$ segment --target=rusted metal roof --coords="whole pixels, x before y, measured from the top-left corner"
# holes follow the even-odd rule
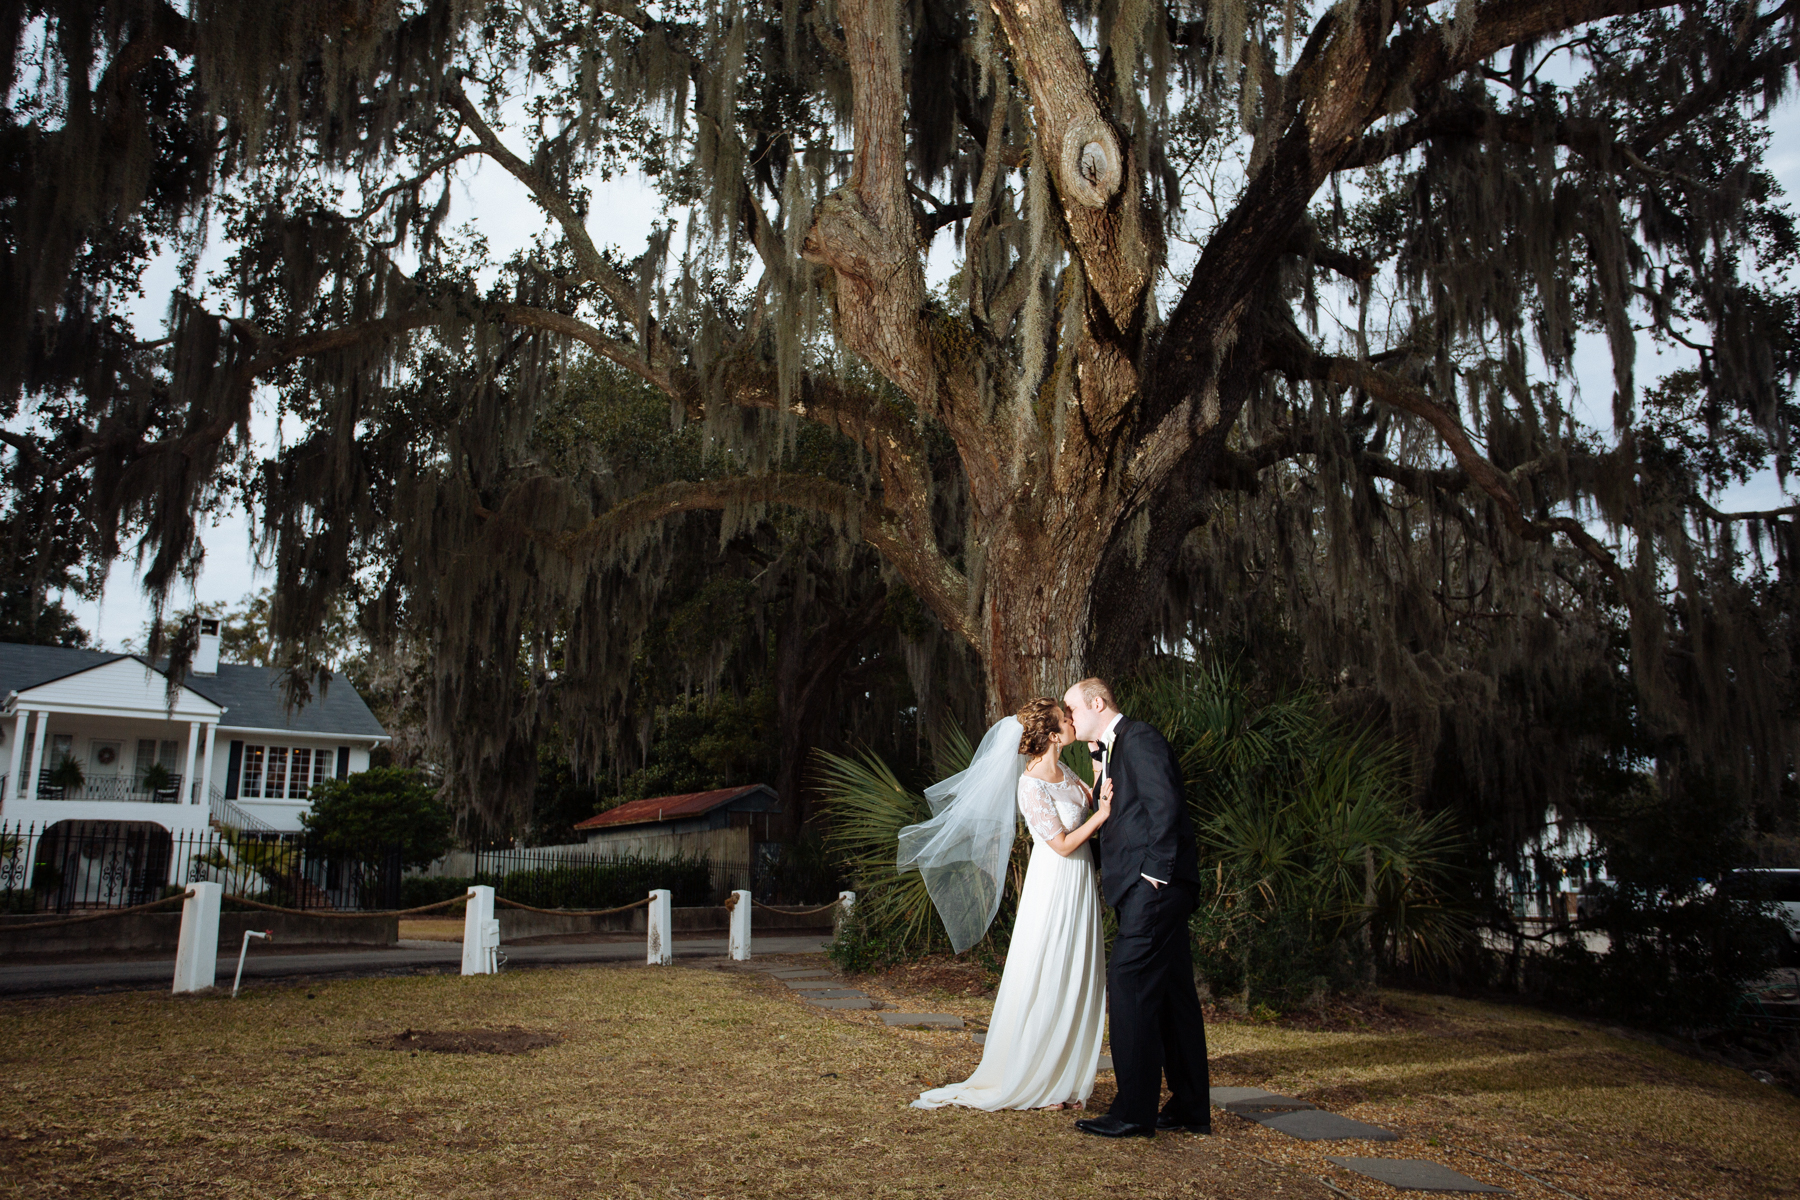
[[[573,826],[576,831],[685,819],[703,815],[727,803],[759,791],[773,793],[766,785],[758,784],[733,788],[631,801],[587,819]]]

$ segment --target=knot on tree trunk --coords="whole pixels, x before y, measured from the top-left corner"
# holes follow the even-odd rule
[[[1059,176],[1066,196],[1087,207],[1104,208],[1118,191],[1123,177],[1123,160],[1116,133],[1103,120],[1089,116],[1075,119],[1063,135]]]
[[[803,257],[810,262],[831,267],[834,271],[868,280],[884,279],[907,259],[906,248],[896,244],[896,239],[868,215],[855,189],[846,185],[831,192],[821,201],[802,246]]]

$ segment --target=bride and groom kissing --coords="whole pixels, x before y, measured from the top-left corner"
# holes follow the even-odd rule
[[[919,870],[957,953],[980,941],[997,913],[1019,813],[1030,829],[1033,845],[980,1064],[967,1081],[924,1092],[913,1107],[967,1106],[984,1110],[1083,1107],[1092,1090],[1109,1002],[1116,1096],[1107,1114],[1075,1121],[1078,1130],[1103,1137],[1153,1137],[1158,1129],[1210,1133],[1209,1083],[1203,1017],[1194,982],[1187,923],[1200,894],[1197,855],[1175,754],[1157,729],[1122,715],[1106,683],[1087,678],[1057,698],[1039,697],[988,729],[967,769],[925,790],[934,816],[899,833],[899,868]],[[1089,742],[1097,787],[1090,789],[1060,761],[1062,750],[1077,740]],[[1101,900],[1115,908],[1119,928],[1108,963],[1101,924]],[[1165,1076],[1173,1098],[1157,1109]]]

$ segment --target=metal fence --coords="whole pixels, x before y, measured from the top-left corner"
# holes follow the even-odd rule
[[[157,899],[173,888],[199,881],[219,882],[228,894],[295,909],[363,910],[399,907],[403,870],[398,847],[380,847],[352,857],[311,852],[297,836],[212,829],[171,832],[153,823],[67,820],[44,825],[0,823],[0,910],[15,912],[56,912],[133,906]]]
[[[398,847],[375,847],[357,855],[329,854],[309,848],[300,836],[231,829],[169,832],[152,822],[67,821],[45,825],[0,823],[0,912],[63,912],[142,905],[192,881],[220,882],[227,894],[300,910],[375,911],[416,907],[462,895],[472,883],[494,886],[499,897],[542,908],[606,908],[638,900],[654,887],[670,889],[676,906],[719,904],[733,889],[750,888],[761,898],[797,902],[814,898],[782,894],[758,874],[766,859],[749,861],[609,855],[582,848],[485,849],[454,854],[424,870],[406,870]]]

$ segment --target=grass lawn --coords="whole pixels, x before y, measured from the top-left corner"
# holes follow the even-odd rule
[[[1403,1133],[1402,1142],[1306,1144],[1221,1114],[1215,1136],[1109,1143],[1075,1133],[1068,1114],[909,1110],[918,1090],[966,1076],[980,1053],[964,1033],[888,1030],[870,1013],[813,1011],[781,985],[747,970],[709,964],[519,971],[488,978],[412,977],[259,988],[237,999],[136,993],[0,1002],[0,1195],[96,1197],[854,1196],[1387,1197],[1408,1196],[1324,1162],[1326,1154],[1431,1158],[1526,1197],[1791,1196],[1800,1173],[1800,1101],[1743,1076],[1552,1017],[1428,997],[1394,995],[1325,1029],[1223,1022],[1213,1025],[1214,1084],[1248,1084],[1286,1092]],[[910,973],[856,983],[911,1010],[954,1011],[982,1023],[988,1003],[943,975]],[[434,1053],[460,1039],[416,1037],[486,1029],[550,1035],[520,1054]],[[1110,1076],[1103,1075],[1094,1100],[1110,1100]]]

